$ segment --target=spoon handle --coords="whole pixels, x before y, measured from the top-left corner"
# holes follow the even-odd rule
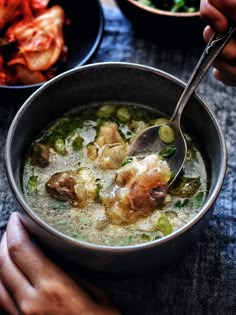
[[[220,52],[231,37],[235,31],[235,27],[230,27],[226,34],[221,35],[221,34],[214,33],[211,38],[197,64],[184,90],[178,102],[174,112],[170,120],[171,121],[179,124],[183,110],[184,110],[185,106],[196,88],[200,82],[204,75],[215,59]]]

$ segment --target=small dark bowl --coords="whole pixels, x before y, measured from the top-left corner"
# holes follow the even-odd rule
[[[101,6],[99,0],[81,1],[65,0],[51,0],[49,5],[59,4],[64,9],[66,16],[70,21],[70,24],[64,26],[64,30],[65,42],[68,47],[68,54],[66,62],[60,65],[55,75],[87,63],[96,51],[101,41],[104,27],[104,18]],[[38,83],[40,84],[9,86],[0,86],[1,105],[11,102],[21,105],[24,100],[44,83]]]
[[[142,36],[148,39],[153,40],[168,47],[185,46],[195,46],[204,45],[203,36],[204,22],[200,18],[200,12],[187,13],[173,12],[161,10],[142,4],[134,0],[115,0],[122,11],[133,24],[137,32]]]
[[[207,162],[209,189],[207,197],[202,208],[190,222],[170,235],[154,241],[142,244],[130,246],[101,246],[77,240],[67,236],[59,232],[40,219],[27,203],[22,190],[22,169],[25,155],[37,135],[53,121],[67,111],[78,109],[84,104],[99,103],[106,103],[112,101],[125,103],[129,102],[146,105],[160,110],[170,116],[184,87],[183,83],[171,75],[150,67],[127,63],[101,63],[84,66],[69,71],[47,82],[32,95],[28,99],[19,110],[12,123],[7,136],[5,161],[9,182],[18,204],[21,217],[25,225],[35,238],[48,248],[50,253],[55,253],[67,260],[90,270],[102,272],[136,272],[145,271],[165,265],[172,262],[184,253],[191,244],[198,239],[207,223],[215,201],[221,189],[226,169],[226,149],[223,135],[214,115],[202,99],[195,94],[190,100],[183,114],[183,126],[197,143]]]

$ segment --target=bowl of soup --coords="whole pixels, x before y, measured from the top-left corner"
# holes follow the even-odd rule
[[[176,148],[175,139],[168,140],[161,151],[142,156],[130,157],[127,153],[132,141],[141,131],[150,126],[165,123],[171,115],[184,87],[184,83],[163,71],[143,65],[109,62],[84,66],[64,73],[51,80],[29,97],[17,113],[9,129],[6,144],[6,169],[10,185],[17,202],[21,219],[34,238],[51,253],[85,269],[102,272],[139,272],[163,266],[173,261],[184,253],[191,244],[198,239],[207,223],[224,180],[226,165],[225,141],[215,116],[204,101],[196,95],[191,98],[183,114],[182,123],[188,146],[187,158],[182,171],[175,182],[169,185],[174,175],[168,164],[168,159],[175,154]]]
[[[200,16],[200,0],[186,0],[180,1],[168,0],[115,0],[115,1],[123,13],[131,22],[137,33],[143,37],[153,41],[155,41],[163,45],[172,47],[185,46],[198,46],[204,43],[202,34],[205,25]]]

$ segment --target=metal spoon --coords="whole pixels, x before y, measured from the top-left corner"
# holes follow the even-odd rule
[[[187,149],[187,144],[181,128],[181,115],[187,103],[206,72],[235,31],[235,27],[230,27],[227,33],[223,35],[217,34],[215,33],[207,45],[186,86],[177,104],[173,114],[169,121],[165,124],[157,125],[144,129],[133,141],[130,146],[128,152],[129,157],[135,156],[138,157],[143,157],[154,153],[158,153],[164,149],[162,148],[168,148],[169,144],[162,141],[159,135],[160,131],[166,128],[165,126],[169,126],[174,132],[174,141],[170,144],[175,150],[172,156],[168,157],[167,160],[168,164],[174,175],[169,185],[171,185],[180,172],[186,159]]]

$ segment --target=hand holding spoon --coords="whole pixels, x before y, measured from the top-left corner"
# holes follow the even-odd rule
[[[180,172],[186,159],[187,149],[187,144],[181,128],[181,119],[182,113],[187,103],[198,85],[206,72],[235,31],[235,27],[230,27],[227,33],[223,35],[215,33],[207,45],[188,82],[177,104],[173,114],[169,121],[163,124],[157,125],[144,129],[134,140],[131,144],[128,153],[128,157],[137,156],[142,156],[142,157],[165,150],[170,150],[174,148],[175,152],[168,157],[168,164],[174,175],[169,185],[172,184]]]

